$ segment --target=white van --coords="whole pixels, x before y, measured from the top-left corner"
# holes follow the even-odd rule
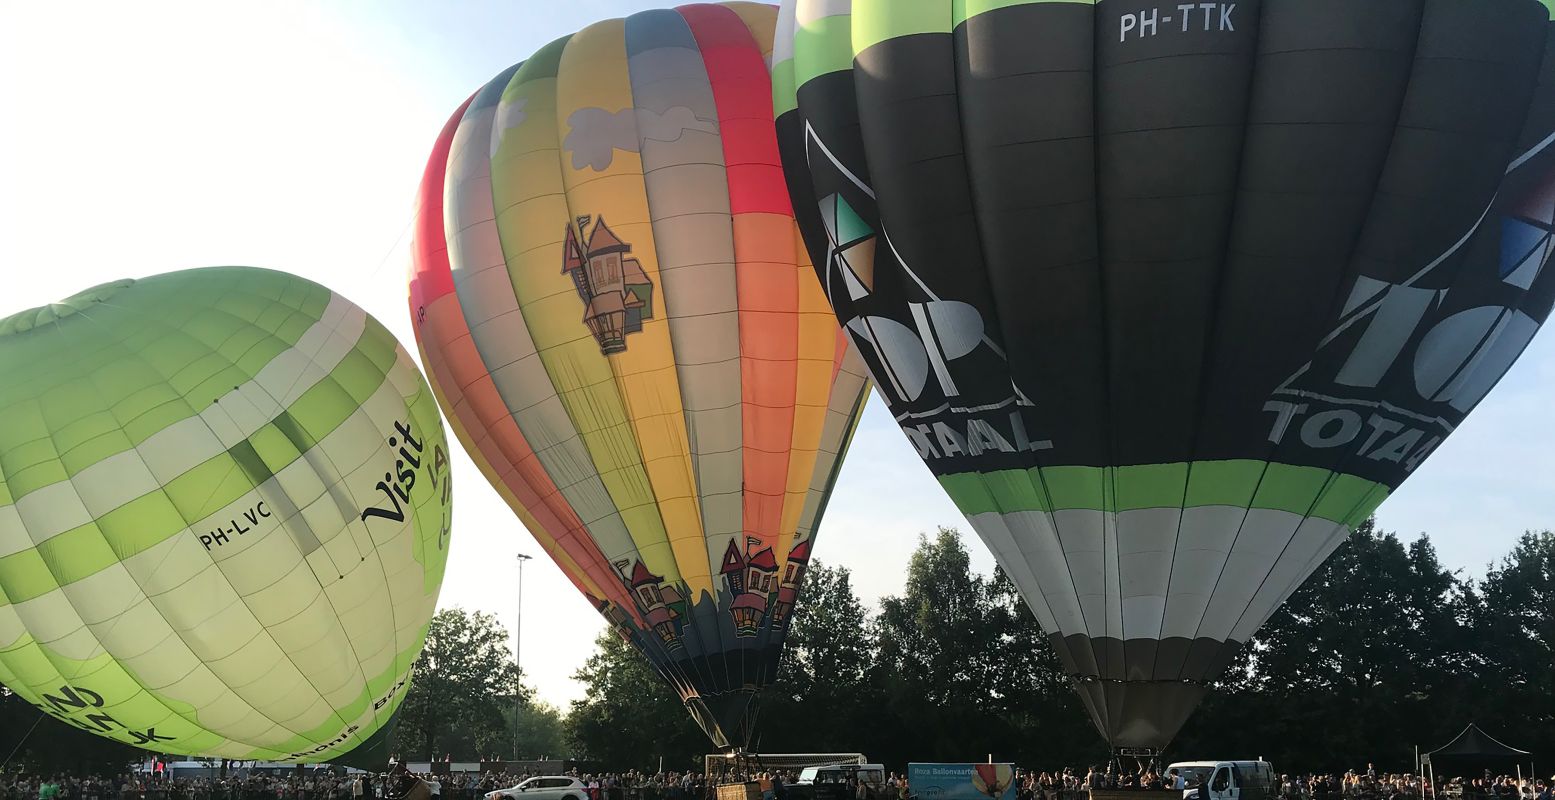
[[[1209,787],[1208,800],[1265,800],[1276,795],[1276,777],[1271,765],[1264,761],[1195,761],[1172,763],[1167,770],[1168,777],[1174,769],[1185,779],[1184,800],[1199,800],[1198,787],[1207,780]]]
[[[877,787],[883,783],[885,778],[883,764],[835,764],[831,765],[803,768],[797,780],[797,785],[809,786],[847,783],[850,778],[862,783]]]

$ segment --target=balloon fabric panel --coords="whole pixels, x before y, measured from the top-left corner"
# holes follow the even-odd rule
[[[1548,314],[1555,285],[1549,270],[1555,101],[1547,8],[1534,1],[1391,0],[1361,6],[1285,0],[1206,4],[913,0],[788,0],[781,8],[774,52],[774,108],[796,214],[836,315],[860,348],[904,432],[1014,580],[1057,647],[1102,733],[1116,746],[1164,746],[1239,647],[1320,562],[1446,437],[1504,373]]]
[[[437,600],[446,555],[450,494],[446,447],[434,401],[413,362],[379,323],[347,300],[310,281],[266,270],[225,266],[102,285],[54,305],[0,319],[0,406],[9,422],[0,428],[0,681],[46,713],[88,731],[159,752],[253,760],[340,761],[370,742],[381,742],[401,700]]]
[[[547,46],[478,90],[433,150],[420,205],[411,310],[434,383],[465,447],[568,576],[677,690],[693,715],[719,746],[743,746],[755,721],[754,693],[772,680],[815,530],[867,389],[863,364],[839,333],[797,235],[777,151],[762,38],[770,41],[776,10],[747,2],[651,11],[594,25]],[[431,202],[441,173],[442,203]]]

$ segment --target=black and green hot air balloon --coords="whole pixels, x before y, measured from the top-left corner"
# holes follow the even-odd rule
[[[1555,198],[1555,70],[1548,8],[1535,0],[1238,0],[1180,3],[1170,0],[784,0],[772,68],[779,137],[797,216],[836,315],[859,346],[900,427],[1016,583],[1058,650],[1097,727],[1114,747],[1163,748],[1231,658],[1294,589],[1454,430],[1518,357],[1550,311],[1555,278],[1547,269]]]

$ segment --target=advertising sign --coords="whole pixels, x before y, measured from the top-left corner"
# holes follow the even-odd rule
[[[908,769],[909,787],[921,800],[1014,800],[1016,795],[1013,763],[910,763]]]

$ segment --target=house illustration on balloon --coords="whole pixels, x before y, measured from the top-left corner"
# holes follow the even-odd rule
[[[662,576],[653,574],[640,559],[634,565],[627,581],[640,616],[664,646],[674,649],[684,646],[681,637],[686,611],[685,598],[674,584],[665,582]]]
[[[722,604],[730,615],[736,637],[755,637],[767,622],[773,630],[781,631],[791,618],[810,556],[810,542],[806,538],[793,545],[780,572],[773,549],[755,538],[747,538],[745,547],[741,548],[736,537],[730,540],[721,560],[720,574],[730,601]],[[686,647],[683,637],[692,606],[681,586],[656,574],[640,560],[623,560],[613,564],[632,599],[635,615],[613,602],[590,596],[591,603],[606,617],[617,634],[625,641],[636,642],[639,636],[655,635],[659,645],[671,651],[683,651]]]
[[[772,547],[763,545],[759,539],[747,538],[745,548],[739,548],[736,539],[731,539],[721,560],[720,572],[726,589],[734,599],[729,606],[737,636],[755,636],[770,613],[771,624],[775,629],[786,625],[798,596],[798,589],[809,559],[810,547],[808,540],[801,541],[791,549],[781,575]]]
[[[583,321],[593,335],[605,356],[622,352],[627,348],[626,335],[641,331],[644,319],[653,319],[653,285],[638,259],[631,256],[631,247],[608,228],[602,216],[595,220],[589,215],[582,215],[566,227],[562,272],[570,276],[584,307]]]

